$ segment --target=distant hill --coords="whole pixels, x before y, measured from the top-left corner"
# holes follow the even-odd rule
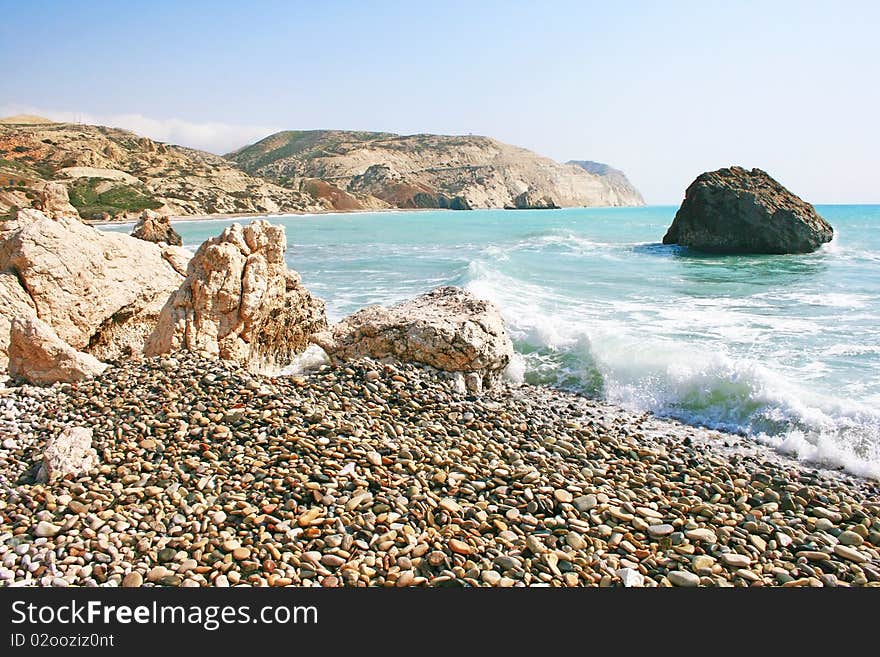
[[[586,160],[571,160],[567,163],[580,167],[593,174],[601,177],[606,180],[607,184],[616,190],[620,195],[631,198],[633,201],[632,205],[644,205],[645,203],[638,189],[630,182],[625,173],[606,164],[598,162]]]
[[[159,209],[175,215],[196,215],[220,213],[275,212],[329,209],[330,205],[298,190],[288,189],[259,178],[252,177],[224,158],[197,150],[160,143],[124,130],[99,126],[48,122],[38,117],[18,116],[0,120],[0,216],[31,204],[35,197],[32,187],[45,180],[56,180],[66,184],[73,204],[84,219],[130,219],[146,208]]]
[[[346,194],[375,199],[390,206],[405,208],[477,208],[530,207],[528,199],[541,199],[541,207],[609,206],[643,204],[641,196],[581,167],[557,162],[524,149],[481,136],[451,136],[424,134],[404,136],[391,133],[330,130],[282,131],[225,156],[253,175],[258,175],[284,185],[294,185],[303,180],[320,180]]]
[[[17,124],[22,125],[43,124],[52,123],[52,121],[42,117],[32,115],[20,114],[0,119],[0,124]]]

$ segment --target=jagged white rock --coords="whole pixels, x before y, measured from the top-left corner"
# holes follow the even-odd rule
[[[233,223],[222,234],[203,243],[189,263],[187,278],[163,307],[157,326],[146,345],[146,354],[150,356],[184,349],[245,364],[253,370],[278,369],[289,365],[295,356],[307,347],[311,334],[327,327],[323,302],[312,296],[302,284],[297,272],[287,269],[284,259],[286,244],[284,228],[259,219],[245,227]]]

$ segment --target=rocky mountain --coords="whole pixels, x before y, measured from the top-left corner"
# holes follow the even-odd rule
[[[317,130],[280,132],[225,156],[253,175],[258,175],[284,185],[297,186],[316,179],[346,194],[399,208],[502,208],[642,205],[642,199],[606,176],[596,174],[580,166],[559,163],[525,149],[480,136],[450,136],[423,134],[404,136],[390,133]],[[529,199],[537,199],[538,205],[531,206]]]
[[[64,182],[72,203],[84,219],[134,219],[146,208],[175,215],[325,210],[333,206],[297,189],[289,189],[249,175],[224,158],[192,149],[160,143],[124,130],[99,126],[49,122],[38,117],[18,116],[0,121],[0,216],[11,216],[17,208],[32,206],[37,198],[36,187],[48,180]]]
[[[620,198],[629,199],[631,202],[627,205],[645,205],[644,199],[638,189],[631,183],[626,175],[623,171],[614,168],[607,164],[588,160],[570,160],[568,164],[574,165],[582,168],[590,173],[602,177],[611,188],[614,189]]]

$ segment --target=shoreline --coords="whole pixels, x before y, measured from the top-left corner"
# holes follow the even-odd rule
[[[470,212],[440,208],[393,208],[345,210],[301,211],[234,213],[220,213],[200,215],[170,215],[170,221],[177,223],[204,221],[219,221],[239,218],[260,217],[311,216],[388,213],[447,212]],[[556,208],[561,210],[580,209],[627,209],[650,208],[668,208],[674,211],[678,207],[678,203],[659,203],[639,206],[585,206]],[[814,206],[871,207],[880,205],[880,203],[818,203]],[[116,221],[83,221],[87,224],[93,226],[123,225],[136,223],[136,220]],[[475,208],[474,211],[489,210],[509,210],[509,208],[496,207],[498,208]]]
[[[394,213],[443,212],[461,212],[440,208],[381,208],[379,209],[338,210],[314,211],[292,211],[282,212],[222,213],[202,215],[170,215],[169,218],[172,223],[184,223],[204,221],[217,221],[232,220],[240,218],[259,218],[307,216]],[[136,220],[110,221],[83,221],[88,225],[96,227],[105,226],[122,226],[136,223]]]
[[[324,586],[880,586],[880,484],[844,473],[816,470],[747,438],[698,428],[542,386],[501,386],[476,397],[461,395],[419,366],[363,360],[294,377],[259,377],[222,362],[179,354],[113,367],[98,379],[44,389],[19,388],[0,397],[0,429],[15,438],[0,449],[8,494],[0,534],[1,581],[7,585]],[[86,477],[45,486],[32,481],[44,439],[64,424],[91,425],[101,464]],[[105,554],[97,565],[82,559],[85,552]],[[42,522],[44,539],[32,535]],[[47,548],[58,556],[44,562]]]

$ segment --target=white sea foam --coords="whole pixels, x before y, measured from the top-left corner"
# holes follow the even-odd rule
[[[880,478],[880,409],[813,391],[794,381],[808,381],[823,375],[829,367],[820,360],[809,360],[785,374],[757,357],[733,356],[725,346],[731,336],[749,340],[769,328],[804,334],[822,330],[813,321],[763,316],[761,330],[749,328],[745,317],[732,310],[722,310],[729,302],[706,302],[683,308],[655,303],[631,303],[627,311],[646,310],[664,325],[645,332],[622,311],[628,302],[615,301],[613,316],[607,317],[588,304],[578,304],[534,283],[526,283],[505,274],[479,260],[468,267],[468,290],[499,305],[522,357],[524,379],[576,388],[602,396],[626,408],[672,417],[687,423],[750,435],[782,452],[826,466],[841,466],[855,475]],[[670,337],[687,326],[697,326],[718,336],[718,341],[703,343]]]
[[[868,354],[880,354],[880,345],[876,344],[866,344],[844,343],[842,344],[835,344],[827,348],[824,353],[830,356],[856,356]]]
[[[278,373],[282,376],[297,376],[318,368],[330,362],[328,356],[325,351],[316,345],[312,344],[307,347],[302,353],[296,355],[292,363],[283,369]]]

